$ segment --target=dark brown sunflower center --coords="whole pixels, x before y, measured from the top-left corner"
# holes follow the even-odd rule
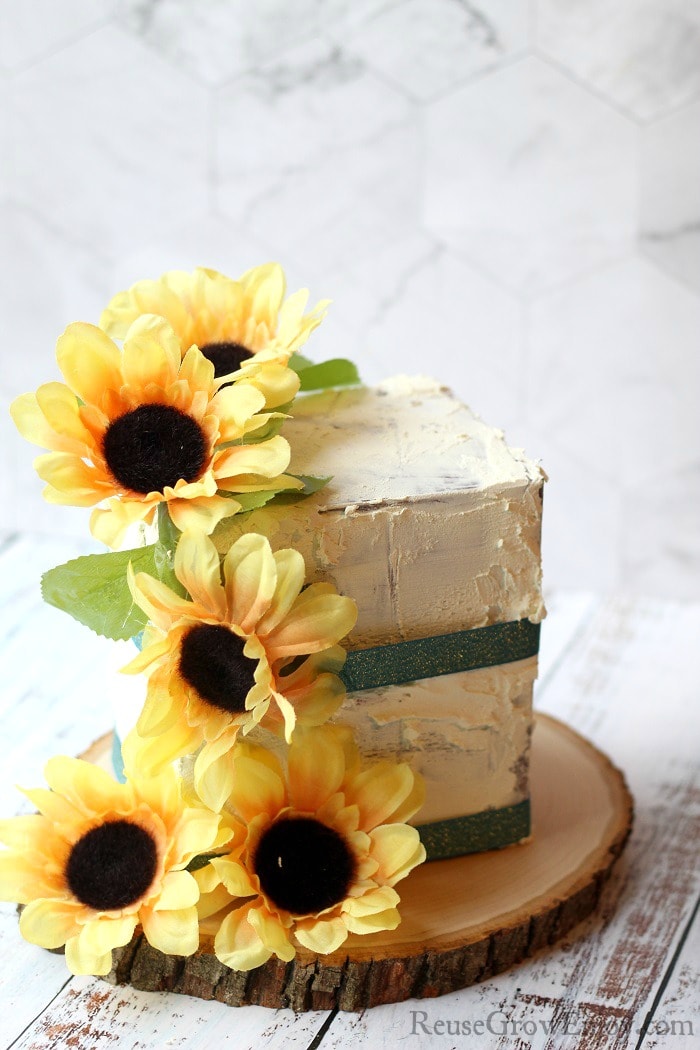
[[[145,404],[114,420],[105,433],[103,440],[103,453],[110,472],[122,486],[142,494],[163,490],[167,486],[174,487],[178,480],[193,481],[200,476],[206,464],[208,451],[205,435],[196,420],[172,406],[159,404]]]
[[[244,713],[246,696],[255,683],[254,674],[257,662],[243,655],[244,641],[224,626],[201,624],[191,629],[185,636],[181,644],[179,666],[180,673],[187,683],[195,689],[201,698],[214,706],[232,713]]]
[[[214,364],[216,378],[222,377],[238,370],[243,362],[254,355],[248,348],[238,342],[230,341],[208,343],[200,349],[201,353]]]
[[[93,828],[74,844],[69,857],[66,870],[68,886],[75,897],[84,904],[99,911],[110,911],[122,908],[134,903],[146,892],[154,877],[157,865],[157,850],[154,840],[142,827],[127,820],[114,820]]]
[[[338,832],[313,818],[297,817],[279,820],[265,831],[258,845],[254,859],[254,868],[263,890],[276,906],[297,915],[317,913],[343,900],[347,895],[356,873],[356,862],[349,845]]]

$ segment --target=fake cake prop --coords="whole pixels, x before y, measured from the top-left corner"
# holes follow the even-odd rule
[[[496,972],[563,933],[591,910],[629,830],[632,806],[621,777],[599,753],[558,723],[540,719],[531,750],[532,695],[543,606],[540,587],[541,470],[432,380],[399,378],[365,389],[352,362],[338,359],[315,365],[298,350],[324,317],[325,302],[306,313],[307,292],[286,296],[282,270],[270,263],[232,280],[212,270],[169,273],[116,295],[96,325],[73,323],[57,342],[57,360],[64,377],[14,401],[11,413],[22,435],[49,451],[34,461],[50,502],[93,507],[89,529],[111,550],[77,559],[44,574],[44,598],[115,642],[134,638],[117,734],[98,743],[84,759],[57,757],[46,765],[47,786],[25,791],[38,813],[0,821],[0,897],[22,905],[20,929],[28,941],[64,952],[70,971],[239,1004],[354,1009],[413,996],[438,995]]]

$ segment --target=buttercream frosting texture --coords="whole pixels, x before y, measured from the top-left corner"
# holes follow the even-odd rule
[[[222,554],[243,528],[267,533],[274,547],[293,546],[304,555],[309,579],[327,580],[356,600],[360,615],[348,643],[355,650],[527,618],[538,623],[544,614],[541,590],[540,544],[543,471],[520,450],[509,448],[501,431],[485,423],[436,381],[423,377],[397,377],[372,388],[335,391],[299,398],[284,429],[293,451],[293,472],[333,477],[328,486],[310,498],[294,505],[267,508],[224,523],[214,537]],[[366,756],[406,760],[425,777],[427,793],[419,824],[512,806],[529,798],[528,761],[536,656],[516,662],[349,694],[337,719],[352,726]]]

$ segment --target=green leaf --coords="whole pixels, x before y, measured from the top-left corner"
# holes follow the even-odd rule
[[[180,588],[161,543],[133,550],[83,556],[49,570],[42,576],[42,596],[47,603],[66,612],[98,634],[117,640],[125,640],[139,633],[147,624],[147,615],[133,602],[126,578],[127,565],[131,562],[136,573],[142,571],[160,579],[173,589]]]
[[[291,357],[288,363],[288,367],[299,374],[306,369],[314,366],[314,362],[298,352],[294,352]]]
[[[274,490],[272,491],[263,491],[244,493],[221,493],[226,495],[240,503],[242,508],[242,513],[257,509],[263,506],[272,500],[279,494]]]
[[[224,854],[214,852],[196,855],[190,862],[185,869],[189,872],[193,872],[202,869],[213,859]]]
[[[322,363],[305,367],[300,373],[300,390],[304,392],[322,390],[333,387],[356,385],[361,382],[357,368],[354,363],[346,359],[339,358],[326,361]]]
[[[319,491],[325,487],[333,476],[322,477],[299,475],[289,475],[296,477],[303,482],[303,488],[298,490],[288,490],[277,493],[275,500],[276,503],[292,503],[305,498]]]
[[[229,447],[233,444],[256,444],[270,439],[278,434],[288,417],[288,413],[294,401],[292,401],[276,409],[268,423],[259,429],[246,434],[244,438],[235,442],[227,443],[219,447]]]

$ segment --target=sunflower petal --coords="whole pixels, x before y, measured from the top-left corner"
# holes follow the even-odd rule
[[[100,406],[106,392],[119,391],[123,383],[121,354],[111,339],[97,327],[86,323],[77,322],[69,325],[57,342],[56,355],[58,364],[70,388],[86,403]]]
[[[184,305],[164,281],[143,280],[135,284],[129,289],[114,296],[100,317],[100,327],[113,338],[121,339],[125,337],[133,321],[142,314],[155,314],[165,319],[178,335],[186,331],[188,324],[188,315]]]
[[[220,419],[220,442],[226,442],[235,439],[243,435],[245,425],[251,417],[262,410],[265,405],[265,397],[255,386],[240,383],[223,387],[212,399],[211,408]]]
[[[48,487],[44,494],[47,502],[73,506],[92,506],[104,499],[113,489],[100,470],[86,463],[76,454],[65,452],[51,452],[35,458],[33,466],[40,478],[46,482]]]
[[[38,866],[34,858],[12,851],[1,851],[0,856],[0,900],[22,904],[26,904],[38,898],[53,897],[60,891],[60,886],[52,884],[52,879],[43,866]]]
[[[208,395],[216,386],[213,364],[202,354],[197,346],[190,346],[187,350],[183,343],[182,350],[184,355],[179,375],[181,379],[185,379],[191,390],[201,390],[206,391]]]
[[[220,488],[235,491],[234,480],[238,476],[257,475],[268,479],[283,474],[289,465],[291,452],[288,442],[278,435],[256,444],[235,446],[218,452],[215,457],[214,468]]]
[[[170,681],[170,672],[168,668],[159,668],[149,677],[146,700],[136,723],[136,729],[140,739],[156,736],[171,729],[183,716],[183,706],[168,688]]]
[[[287,615],[302,590],[305,580],[305,564],[302,555],[294,549],[284,549],[273,554],[276,570],[276,585],[273,600],[271,606],[260,621],[255,632],[262,637],[267,636]]]
[[[194,752],[201,743],[202,737],[201,730],[197,727],[191,727],[181,718],[166,730],[161,730],[157,736],[141,738],[139,757],[139,770],[143,777],[156,776],[177,759]]]
[[[286,283],[283,268],[277,263],[272,262],[249,269],[240,277],[239,282],[244,291],[246,302],[249,312],[259,320],[265,322],[268,328],[273,332],[277,322],[277,316],[286,291]]]
[[[357,918],[351,915],[346,915],[345,920],[349,932],[361,935],[366,935],[381,931],[396,929],[400,923],[401,918],[397,908],[390,908],[383,911]]]
[[[125,382],[137,390],[142,390],[150,384],[154,384],[163,390],[177,379],[181,361],[180,344],[172,328],[163,317],[152,314],[145,314],[135,319],[125,336],[123,351],[123,370]]]
[[[348,929],[344,921],[339,916],[331,919],[304,920],[296,924],[295,935],[300,944],[312,951],[321,954],[328,954],[338,949],[348,937]]]
[[[399,804],[389,817],[385,818],[396,824],[405,823],[411,819],[421,808],[425,801],[426,787],[424,778],[418,773],[414,771],[414,783],[411,790],[402,803]]]
[[[150,643],[145,645],[129,663],[120,668],[120,672],[126,674],[135,674],[140,673],[146,670],[154,663],[160,660],[169,652],[171,645],[170,640],[166,637],[160,638]]]
[[[300,377],[296,372],[277,361],[259,362],[253,358],[254,362],[250,367],[243,367],[240,373],[240,379],[236,379],[236,385],[250,385],[260,392],[264,399],[265,409],[272,410],[288,404],[294,399],[300,388]],[[284,354],[285,358],[291,354]]]
[[[206,743],[197,756],[194,767],[194,783],[197,794],[208,807],[217,813],[221,810],[231,794],[234,781],[234,764],[230,753],[236,738],[238,726],[234,726],[212,742]]]
[[[224,561],[225,590],[230,621],[238,626],[247,634],[252,633],[258,621],[266,612],[274,595],[277,581],[276,566],[268,540],[263,536],[253,532],[243,536],[233,544]]]
[[[128,943],[133,935],[137,922],[137,914],[131,914],[123,916],[103,916],[85,923],[80,934],[81,949],[97,956],[101,956],[111,952],[113,948],[121,947]]]
[[[188,908],[196,904],[199,898],[200,892],[199,887],[192,874],[184,870],[167,872],[163,879],[157,901],[153,906],[153,911],[174,910]]]
[[[385,883],[389,886],[393,886],[407,875],[412,869],[425,860],[425,849],[420,840],[418,832],[415,828],[405,824],[387,824],[375,828],[369,833],[372,843],[371,856],[379,862],[379,868],[374,876],[375,880]]]
[[[333,674],[321,674],[311,685],[292,694],[284,685],[286,696],[293,705],[298,725],[310,727],[323,725],[340,709],[346,696],[346,689],[344,684],[338,676]]]
[[[288,932],[277,917],[263,907],[250,909],[248,920],[260,937],[263,944],[279,958],[285,961],[291,961],[296,953],[294,946],[290,942]]]
[[[328,592],[326,585],[312,584],[302,592],[292,606],[288,614],[266,638],[265,643],[269,658],[275,660],[284,657],[321,651],[334,645],[352,629],[357,619],[357,606],[351,598]]]
[[[343,904],[343,913],[358,919],[378,914],[388,909],[396,907],[400,900],[398,893],[390,886],[380,886],[357,897],[349,897]]]
[[[95,955],[82,943],[82,939],[79,935],[69,939],[66,943],[65,950],[65,959],[68,969],[77,976],[105,976],[110,972],[112,965],[112,955],[111,951],[101,955]]]
[[[317,729],[310,733],[300,727],[295,733],[289,749],[288,766],[290,804],[297,810],[316,812],[341,786],[345,773],[345,757],[342,745],[331,727]]]
[[[360,811],[360,829],[367,831],[393,819],[394,814],[410,795],[414,787],[415,774],[406,763],[397,764],[384,761],[360,773],[345,786],[346,801],[348,805],[356,804]]]
[[[193,499],[178,498],[169,500],[168,507],[173,524],[182,532],[193,531],[202,531],[208,535],[212,533],[221,520],[235,514],[241,509],[241,505],[235,500],[213,494],[212,496],[199,496]]]
[[[174,567],[176,576],[196,603],[202,608],[207,610],[220,621],[226,618],[226,597],[221,581],[221,571],[219,555],[213,543],[202,532],[186,532],[181,535],[176,548]]]
[[[36,844],[41,842],[43,836],[50,832],[51,824],[45,817],[39,814],[33,814],[13,817],[0,820],[0,842],[12,849],[23,850],[32,850]]]
[[[181,781],[173,768],[167,767],[157,775],[142,775],[142,753],[149,745],[133,730],[127,734],[122,744],[122,751],[125,773],[133,789],[134,797],[168,820],[181,811]]]
[[[193,807],[185,811],[184,815],[173,836],[173,855],[178,858],[178,863],[187,864],[194,856],[205,853],[212,849],[216,841],[219,828],[219,818],[217,814],[200,807]]]
[[[54,382],[41,385],[36,392],[22,395],[15,400],[10,407],[12,417],[19,431],[25,439],[39,446],[56,451],[69,452],[82,457],[90,454],[93,448],[92,436],[80,419],[78,399],[65,384]]]
[[[83,819],[84,811],[66,800],[55,792],[42,788],[34,789],[20,789],[25,796],[31,801],[38,811],[54,824],[61,825],[69,824]]]
[[[211,891],[206,892],[202,891],[200,898],[197,905],[197,910],[201,929],[201,922],[219,912],[223,909],[232,904],[232,899],[223,884],[218,883]],[[194,874],[199,876],[199,871]]]
[[[98,815],[109,810],[121,807],[130,795],[126,786],[118,783],[104,770],[84,760],[62,756],[52,757],[46,764],[44,771],[47,782],[54,792],[62,796],[79,810],[89,815]]]
[[[179,909],[163,911],[156,911],[150,908],[142,908],[139,914],[146,938],[151,946],[168,955],[188,956],[195,953],[199,945],[199,930],[196,906]]]
[[[247,905],[229,913],[223,921],[215,938],[215,954],[222,963],[234,970],[248,971],[268,962],[273,952],[264,945],[258,933],[248,919],[253,906]]]
[[[113,498],[108,501],[108,509],[96,508],[92,513],[90,519],[90,531],[93,536],[112,549],[119,547],[123,541],[127,531],[134,524],[141,521],[151,522],[153,513],[160,499],[129,500],[123,501],[117,498]]]
[[[207,609],[200,609],[191,602],[179,596],[163,582],[143,572],[134,574],[131,562],[127,569],[127,581],[134,601],[146,614],[151,622],[162,631],[168,631],[176,620],[183,618],[197,619],[206,616]]]
[[[257,889],[243,865],[226,857],[212,859],[211,865],[219,879],[232,897],[241,898],[246,898],[256,894]]]
[[[232,805],[245,821],[249,822],[257,816],[264,813],[273,818],[285,804],[285,787],[280,768],[278,772],[266,762],[239,752],[235,757],[235,778],[231,798]]]
[[[47,899],[33,900],[23,909],[19,923],[21,934],[28,942],[49,949],[55,949],[64,945],[69,938],[75,937],[81,932],[77,919],[85,909],[78,902]]]

